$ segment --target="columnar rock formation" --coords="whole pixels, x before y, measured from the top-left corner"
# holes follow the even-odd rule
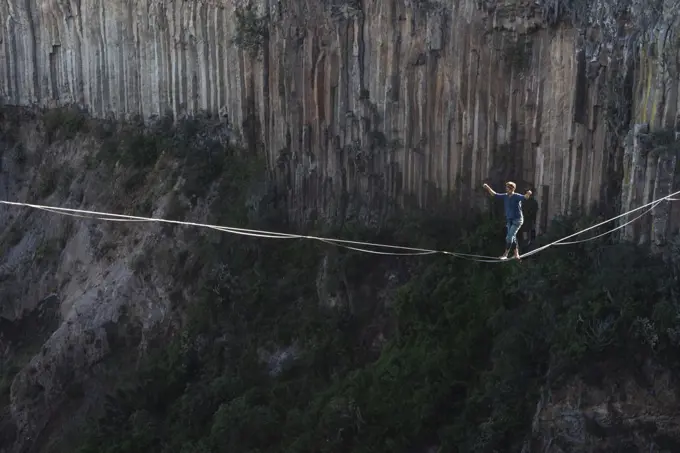
[[[315,213],[324,216],[346,215],[347,206],[362,206],[366,219],[384,210],[387,201],[414,201],[424,207],[448,196],[468,204],[482,200],[481,184],[511,178],[535,192],[540,205],[539,230],[556,214],[569,212],[573,207],[597,204],[608,214],[636,206],[672,190],[676,164],[674,143],[664,145],[666,151],[645,148],[633,131],[674,129],[678,102],[677,43],[673,2],[639,5],[632,1],[600,0],[563,15],[564,7],[578,2],[513,0],[493,1],[463,0],[298,0],[292,1],[260,0],[250,14],[243,0],[153,0],[9,1],[0,5],[3,32],[0,42],[0,94],[6,103],[26,105],[80,104],[97,116],[161,115],[170,110],[177,116],[204,110],[219,114],[267,152],[269,163],[290,193],[291,212],[300,219]],[[654,219],[627,230],[629,236],[663,243],[669,224],[680,224],[680,211],[665,203],[655,209]]]

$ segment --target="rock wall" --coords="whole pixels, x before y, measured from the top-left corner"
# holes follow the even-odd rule
[[[600,205],[603,215],[639,205],[671,190],[677,171],[672,153],[650,153],[643,159],[632,135],[625,136],[635,122],[653,130],[674,127],[678,103],[674,6],[661,3],[642,8],[634,1],[604,0],[590,3],[577,27],[565,23],[559,1],[394,0],[260,1],[253,15],[238,16],[244,0],[181,1],[11,0],[0,5],[0,18],[5,27],[0,43],[0,95],[10,104],[50,106],[77,102],[97,116],[150,118],[171,111],[177,116],[205,110],[222,115],[251,142],[267,152],[270,167],[289,193],[291,212],[296,218],[345,216],[358,205],[365,220],[377,217],[393,202],[430,206],[442,200],[467,204],[482,203],[481,183],[516,179],[520,189],[533,188],[540,205],[539,231],[545,229],[549,218],[578,206]],[[671,226],[680,224],[680,211],[665,203],[655,209],[653,219],[629,229],[627,235],[662,245]]]
[[[532,433],[521,453],[543,452],[548,453],[615,451],[648,451],[663,452],[678,451],[680,444],[676,441],[680,428],[673,413],[678,400],[676,379],[668,370],[648,359],[635,373],[618,364],[606,363],[595,365],[588,375],[571,378],[555,389],[545,388],[537,407],[532,426]]]
[[[81,426],[101,408],[104,396],[127,371],[134,368],[146,350],[171,337],[177,331],[184,302],[195,298],[206,273],[219,266],[205,251],[207,242],[218,241],[219,235],[166,225],[94,221],[37,210],[4,206],[0,206],[0,453],[69,451],[68,442],[82,438]],[[92,206],[102,210],[165,218],[190,217],[206,224],[214,213],[228,210],[214,201],[226,199],[220,180],[207,181],[202,167],[192,169],[192,160],[167,152],[153,164],[140,165],[141,160],[115,161],[108,158],[102,129],[98,137],[93,128],[71,139],[63,139],[68,123],[63,117],[62,130],[52,141],[49,120],[14,109],[2,108],[0,120],[0,199],[41,199],[47,204],[65,207]],[[191,199],[193,177],[199,172],[204,185],[201,200]],[[213,134],[210,140],[220,140],[225,127],[213,124],[205,127]],[[195,144],[185,141],[182,149],[196,153],[208,140]],[[134,129],[110,131],[111,137],[134,136]],[[250,206],[258,204],[257,192],[248,198]],[[114,149],[120,153],[125,148],[121,139]],[[144,140],[136,140],[135,145],[145,147]]]

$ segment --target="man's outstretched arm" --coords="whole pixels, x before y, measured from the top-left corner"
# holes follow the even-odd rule
[[[488,184],[483,184],[483,188],[492,196],[494,196],[498,194],[492,189],[491,188]]]

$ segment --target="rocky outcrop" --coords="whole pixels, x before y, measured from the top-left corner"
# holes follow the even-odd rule
[[[392,201],[429,206],[449,196],[463,203],[480,203],[480,183],[516,179],[521,189],[533,188],[540,202],[539,231],[553,215],[597,202],[608,214],[643,203],[670,190],[675,173],[674,159],[652,153],[641,159],[627,133],[636,122],[655,130],[674,128],[677,109],[676,20],[672,2],[656,2],[651,6],[634,1],[602,0],[596,2],[528,1],[344,0],[283,2],[263,0],[249,11],[244,0],[189,1],[13,1],[0,4],[0,17],[5,28],[0,43],[0,93],[7,103],[26,105],[80,104],[99,117],[161,116],[170,109],[177,116],[205,110],[221,115],[267,153],[269,164],[289,193],[291,213],[300,220],[315,214],[331,218],[356,208],[367,221],[380,215]],[[669,226],[680,223],[680,211],[666,204],[656,208],[657,217],[633,235],[662,245]]]
[[[534,418],[532,439],[526,443],[523,453],[539,452],[552,453],[577,452],[581,453],[598,452],[640,451],[671,452],[679,450],[678,436],[680,429],[676,413],[677,401],[677,383],[672,373],[648,360],[643,366],[636,368],[636,372],[608,363],[597,364],[586,376],[572,378],[553,389],[545,391]]]
[[[78,429],[101,403],[107,389],[123,377],[121,371],[133,368],[148,346],[162,333],[166,339],[174,330],[178,305],[197,284],[195,280],[203,267],[202,257],[195,252],[198,235],[177,230],[170,241],[166,238],[173,229],[157,223],[98,222],[41,211],[2,206],[0,210],[0,372],[0,405],[9,411],[0,412],[0,452],[54,451],[54,441],[65,442],[79,434],[68,430]],[[160,156],[157,168],[144,168],[140,187],[140,173],[105,159],[106,147],[92,133],[49,143],[46,121],[28,117],[17,120],[18,109],[0,115],[0,197],[7,199],[39,199],[49,204],[71,207],[93,206],[110,211],[167,217],[192,210],[183,188],[188,175],[180,176],[173,156]],[[196,219],[208,214],[203,201],[192,207]],[[48,322],[25,324],[42,311],[49,313]],[[182,279],[187,272],[193,272],[192,279]]]

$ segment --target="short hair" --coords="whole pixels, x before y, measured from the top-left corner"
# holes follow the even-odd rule
[[[507,183],[506,181],[506,186],[510,186],[514,191],[516,188],[516,184],[514,182],[510,181],[508,181]]]

